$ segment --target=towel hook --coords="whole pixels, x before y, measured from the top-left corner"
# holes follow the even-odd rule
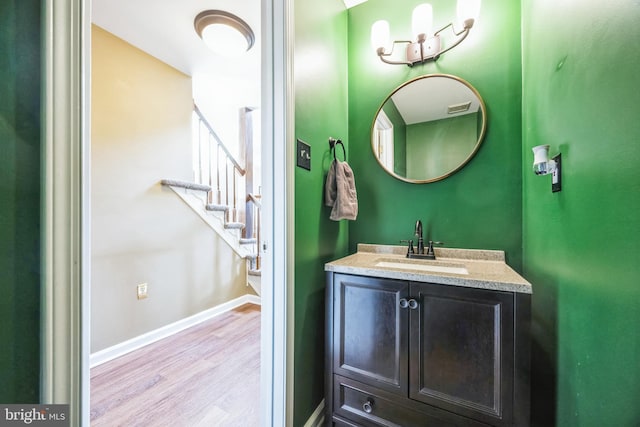
[[[336,145],[338,145],[342,146],[344,161],[346,161],[347,160],[345,147],[341,140],[333,138],[334,137],[329,137],[329,144],[330,148],[333,152],[334,158],[334,160],[337,160],[336,153]]]

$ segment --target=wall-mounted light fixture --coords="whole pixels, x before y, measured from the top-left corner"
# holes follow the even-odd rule
[[[557,192],[561,190],[561,154],[558,154],[549,160],[549,145],[540,145],[532,148],[534,155],[533,170],[536,175],[543,175],[552,174],[552,192]]]
[[[431,34],[433,15],[432,6],[427,3],[419,5],[414,9],[412,16],[412,25],[414,41],[408,40],[398,40],[390,42],[390,34],[389,25],[386,20],[379,20],[372,25],[371,34],[371,42],[379,58],[386,63],[412,66],[418,63],[423,63],[430,60],[437,60],[439,56],[455,47],[466,38],[477,19],[479,14],[481,0],[458,0],[457,5],[458,22],[448,24]],[[406,61],[387,59],[392,56],[396,44],[406,44]],[[441,38],[448,27],[455,38],[447,40],[444,48]]]
[[[198,14],[194,21],[194,26],[197,33],[209,48],[216,53],[225,56],[236,56],[249,50],[253,45],[255,41],[255,36],[250,26],[243,20],[237,16],[225,11],[219,10],[207,10]]]

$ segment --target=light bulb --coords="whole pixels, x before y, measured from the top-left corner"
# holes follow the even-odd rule
[[[480,12],[481,0],[457,0],[457,17],[459,22],[462,27],[468,26],[470,28],[478,19]]]
[[[427,3],[418,5],[413,11],[412,16],[412,28],[414,40],[418,40],[421,34],[424,34],[426,38],[430,37],[433,18],[433,13],[432,6]]]
[[[390,33],[388,21],[380,20],[373,23],[371,30],[371,45],[376,51],[381,48],[386,52],[388,47],[390,38]]]

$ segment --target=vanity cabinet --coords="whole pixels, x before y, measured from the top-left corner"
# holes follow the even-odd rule
[[[529,426],[528,323],[530,312],[530,294],[339,273],[329,271],[327,275],[326,324],[326,425],[348,426]]]

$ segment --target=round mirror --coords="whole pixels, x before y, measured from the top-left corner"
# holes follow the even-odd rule
[[[427,183],[442,180],[459,170],[475,155],[484,137],[486,126],[486,109],[483,101],[476,89],[463,79],[445,74],[430,74],[410,80],[394,90],[385,100],[379,108],[372,125],[371,139],[374,155],[380,164],[389,174],[403,181],[415,183]]]

